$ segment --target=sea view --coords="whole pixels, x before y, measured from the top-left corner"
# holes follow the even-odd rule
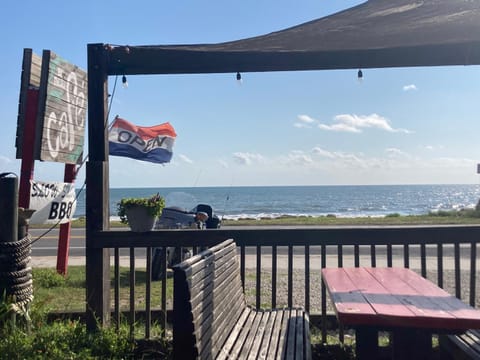
[[[211,205],[218,217],[226,219],[258,218],[274,218],[284,216],[324,216],[330,214],[340,217],[361,217],[366,216],[379,217],[395,213],[402,215],[421,215],[433,211],[469,209],[474,208],[480,197],[480,185],[380,185],[358,186],[306,186],[210,187],[158,188],[110,188],[110,214],[112,219],[116,219],[116,204],[124,197],[144,197],[158,193],[165,198],[167,206],[175,206],[188,210],[201,203]],[[85,191],[79,194],[75,217],[85,216]]]

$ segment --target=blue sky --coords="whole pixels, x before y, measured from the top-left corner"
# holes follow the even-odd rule
[[[382,69],[363,69],[364,81],[357,81],[357,70],[251,73],[243,73],[240,85],[233,74],[129,76],[127,90],[118,85],[112,103],[111,118],[118,115],[138,125],[147,127],[169,121],[178,133],[172,163],[160,165],[116,157],[110,157],[110,183],[111,187],[287,185],[479,183],[476,166],[479,161],[480,68],[476,66],[453,67]],[[43,49],[51,50],[86,70],[87,43],[108,43],[122,45],[146,45],[212,43],[241,39],[283,29],[351,7],[362,1],[307,0],[303,1],[272,0],[232,2],[216,0],[204,1],[89,1],[82,2],[25,0],[3,4],[0,16],[2,33],[0,105],[2,128],[0,135],[0,171],[20,172],[20,161],[15,159],[15,138],[23,48],[31,48],[39,55]],[[40,162],[35,163],[35,180],[63,181],[63,164]],[[84,182],[84,169],[78,175],[77,186]],[[110,79],[111,92],[115,78]]]

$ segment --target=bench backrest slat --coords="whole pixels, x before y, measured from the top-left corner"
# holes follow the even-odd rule
[[[174,339],[174,350],[175,358],[184,359],[203,358],[201,359],[215,358],[222,349],[223,344],[230,333],[235,326],[238,319],[247,307],[243,292],[238,263],[236,245],[232,239],[204,251],[174,267],[174,319],[173,323]]]

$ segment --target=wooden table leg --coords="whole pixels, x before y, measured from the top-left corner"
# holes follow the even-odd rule
[[[410,360],[415,359],[428,359],[431,354],[432,346],[432,334],[426,330],[402,328],[393,330],[393,335],[392,358],[396,360],[399,359],[406,359]]]
[[[359,360],[363,360],[376,359],[378,355],[378,330],[373,327],[364,326],[360,326],[355,329],[356,349],[356,358]]]

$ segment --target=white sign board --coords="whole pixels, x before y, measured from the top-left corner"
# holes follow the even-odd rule
[[[70,183],[50,182],[44,182],[31,180],[30,198],[30,203],[29,208],[36,210],[29,222],[31,224],[48,224],[67,223],[72,220],[76,207],[76,197],[74,185]]]

